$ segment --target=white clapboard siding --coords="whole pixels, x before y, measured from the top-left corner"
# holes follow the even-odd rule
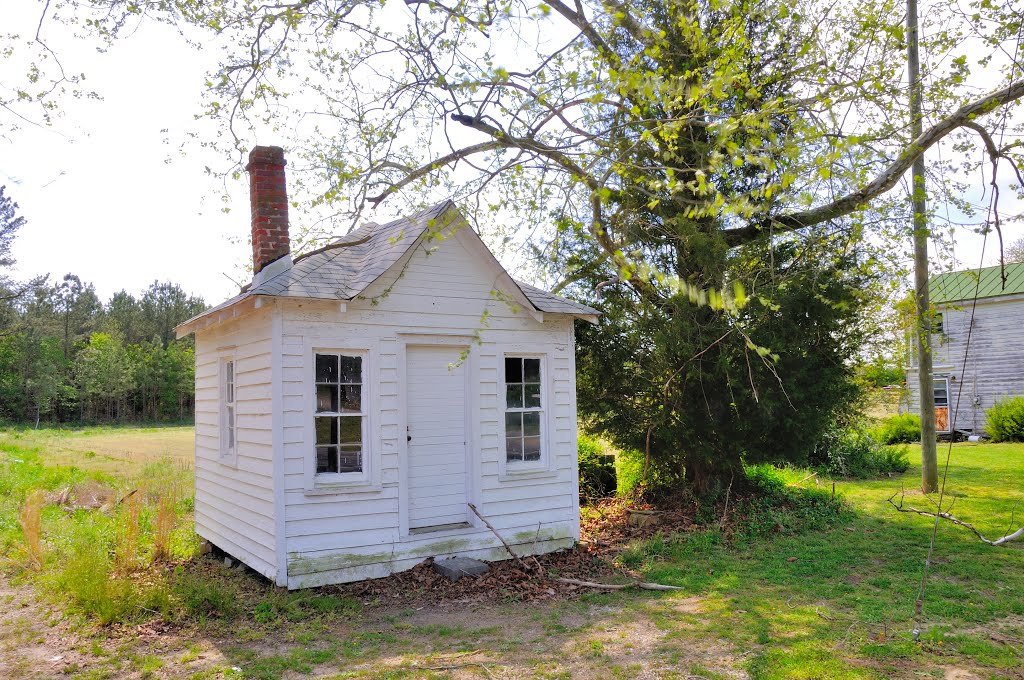
[[[196,524],[198,533],[266,576],[293,588],[386,575],[430,557],[456,554],[501,560],[509,556],[496,537],[467,508],[472,502],[519,552],[544,552],[568,546],[579,537],[573,322],[571,316],[539,313],[510,287],[465,226],[460,233],[414,249],[355,299],[343,302],[297,298],[261,298],[238,317],[196,333]],[[365,466],[361,476],[315,476],[312,359],[317,349],[358,351],[364,356]],[[529,469],[503,464],[504,421],[503,360],[505,353],[544,355],[544,444],[546,467]],[[221,366],[226,357],[235,360],[237,454],[222,456]]]
[[[272,351],[270,315],[265,309],[196,334],[196,481],[195,514],[197,533],[268,577],[275,578],[277,567],[275,532],[275,502],[273,488],[273,449],[271,436],[272,388]],[[221,456],[221,361],[232,358],[236,367],[236,426],[237,454],[232,457]]]
[[[495,273],[455,237],[438,243],[428,257],[419,249],[344,308],[313,300],[282,300],[283,334],[281,341],[285,522],[290,588],[381,575],[456,546],[464,553],[502,558],[500,543],[478,523],[468,530],[400,535],[400,522],[408,529],[458,524],[472,520],[466,503],[474,501],[491,522],[518,544],[533,545],[538,525],[545,527],[537,551],[564,546],[578,536],[572,319],[557,315],[533,316],[529,310],[494,299]],[[332,493],[309,492],[305,474],[312,462],[308,406],[311,347],[374,347],[375,360],[363,377],[374,389],[372,446],[381,469],[375,486]],[[504,395],[499,393],[505,351],[547,355],[545,436],[552,469],[538,478],[501,477],[499,455],[504,419]],[[471,356],[463,363],[458,353],[468,344]],[[430,337],[430,343],[416,343],[419,337]],[[405,478],[399,467],[407,460]],[[517,532],[529,538],[513,539]]]
[[[985,413],[999,398],[1024,394],[1024,296],[979,300],[975,312],[966,367],[964,360],[971,314],[971,302],[938,309],[943,313],[944,334],[933,336],[933,354],[934,374],[936,378],[953,377],[949,383],[950,418],[956,429],[978,432],[984,431]],[[911,351],[912,362],[907,372],[908,399],[903,407],[916,414],[919,408],[916,361]]]

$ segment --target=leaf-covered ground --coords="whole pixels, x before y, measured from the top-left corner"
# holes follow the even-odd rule
[[[125,576],[134,607],[113,610],[113,623],[101,626],[85,605],[57,587],[63,556],[50,552],[43,572],[26,569],[17,512],[26,489],[36,484],[51,491],[43,515],[43,546],[53,552],[68,530],[106,532],[96,514],[115,510],[66,508],[75,494],[59,495],[69,483],[103,485],[120,494],[145,470],[124,452],[149,450],[161,431],[99,431],[87,433],[0,433],[0,543],[4,553],[0,593],[0,677],[123,677],[670,678],[827,678],[872,677],[1024,678],[1024,545],[992,549],[955,527],[940,526],[931,575],[926,584],[919,643],[912,640],[914,606],[932,525],[926,518],[895,513],[885,500],[903,484],[919,507],[928,501],[909,491],[917,486],[917,467],[899,478],[835,484],[848,509],[837,514],[830,504],[833,483],[798,470],[785,472],[787,503],[733,498],[725,523],[716,508],[679,505],[655,526],[629,528],[621,507],[613,504],[584,510],[587,544],[573,553],[541,558],[545,578],[507,561],[481,582],[451,586],[424,567],[391,579],[292,593],[281,592],[250,573],[192,553],[184,537],[175,546],[174,557]],[[957,515],[993,535],[1006,531],[1015,502],[1024,494],[1024,445],[960,445],[954,447],[948,490]],[[675,592],[628,591],[605,593],[558,583],[561,574],[610,582],[636,578],[683,587]],[[182,502],[179,531],[187,530],[188,502]],[[164,467],[167,474],[188,476],[188,470]]]

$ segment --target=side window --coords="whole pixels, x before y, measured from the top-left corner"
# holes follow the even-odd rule
[[[221,456],[225,457],[233,455],[236,449],[236,398],[235,365],[234,360],[225,360],[222,365],[222,413],[221,420],[222,424],[221,433]]]
[[[540,357],[506,356],[504,360],[505,422],[505,440],[506,462],[511,463],[520,463],[542,460],[542,424],[544,419],[542,364]]]
[[[316,473],[362,473],[364,465],[364,442],[365,422],[363,380],[363,356],[340,353],[315,353],[315,410],[314,421],[315,429]]]
[[[942,313],[938,313],[934,315],[933,328],[933,332],[939,334],[945,334],[944,322],[944,318]]]

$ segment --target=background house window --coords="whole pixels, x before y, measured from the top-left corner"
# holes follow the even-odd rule
[[[316,473],[357,473],[363,471],[363,433],[364,429],[362,357],[343,354],[316,353],[315,358],[315,399]]]
[[[236,400],[235,377],[235,361],[228,360],[223,363],[223,400],[221,454],[226,456],[234,453],[236,446]]]
[[[511,462],[537,461],[541,460],[541,424],[543,419],[541,359],[534,357],[505,357],[504,364],[505,406],[505,427],[506,461]]]

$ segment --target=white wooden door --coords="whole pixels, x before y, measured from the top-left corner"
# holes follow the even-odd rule
[[[465,523],[468,518],[467,493],[466,368],[464,363],[449,369],[459,361],[461,348],[448,346],[410,346],[407,350],[406,364],[408,463],[408,514],[410,531],[432,527],[438,528]]]

